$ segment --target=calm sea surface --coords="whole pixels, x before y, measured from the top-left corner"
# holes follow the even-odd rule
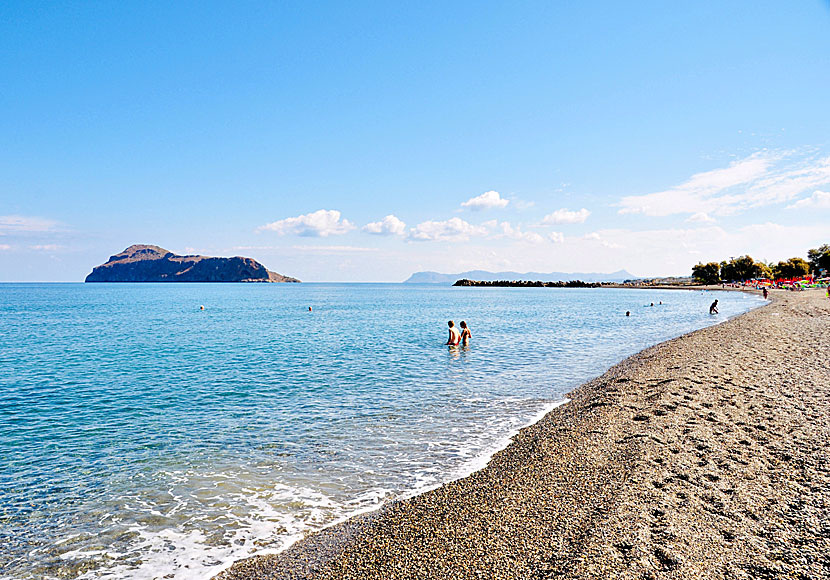
[[[54,578],[209,578],[230,561],[253,553],[280,549],[304,533],[381,502],[429,488],[475,470],[518,429],[552,407],[569,390],[646,346],[720,321],[763,303],[755,297],[734,293],[594,289],[474,288],[399,285],[279,284],[0,284],[0,579]],[[467,320],[474,336],[469,348],[445,347],[447,319]],[[718,297],[721,316],[708,316],[708,305]]]

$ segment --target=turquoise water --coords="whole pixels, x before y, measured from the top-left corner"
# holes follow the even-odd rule
[[[393,498],[420,491],[475,470],[518,429],[561,400],[567,391],[648,345],[734,316],[762,303],[754,296],[726,293],[597,289],[467,288],[398,285],[278,284],[0,284],[0,578],[194,578],[208,578],[233,559],[282,548],[306,532]],[[469,348],[443,346],[449,318],[468,321],[474,337]],[[721,315],[708,316],[708,306],[717,296]]]

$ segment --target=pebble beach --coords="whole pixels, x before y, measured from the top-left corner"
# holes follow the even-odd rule
[[[280,554],[257,556],[238,562],[217,576],[217,580],[301,579],[594,578],[830,578],[830,302],[822,290],[799,292],[773,292],[771,304],[725,322],[661,343],[621,362],[569,395],[571,400],[521,432],[479,472],[313,534]]]

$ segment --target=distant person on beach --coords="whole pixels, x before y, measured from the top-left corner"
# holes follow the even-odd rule
[[[768,298],[768,291],[766,287],[764,287],[762,291],[763,293],[763,298],[766,299]]]
[[[448,321],[449,332],[449,336],[448,340],[446,344],[452,346],[458,345],[460,341],[460,334],[458,330],[455,326],[453,320]]]
[[[460,321],[460,325],[462,329],[460,337],[462,345],[468,345],[471,337],[471,333],[465,321]]]
[[[718,314],[719,312],[717,307],[718,303],[718,302],[717,298],[710,306],[709,311],[710,314]]]

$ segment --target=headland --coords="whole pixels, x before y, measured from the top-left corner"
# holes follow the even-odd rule
[[[775,292],[771,305],[644,350],[572,392],[570,403],[556,408],[536,424],[524,429],[482,471],[311,535],[281,554],[255,557],[240,561],[217,577],[223,580],[285,579],[604,578],[825,578],[830,576],[830,372],[826,357],[830,349],[830,302],[822,291]]]

